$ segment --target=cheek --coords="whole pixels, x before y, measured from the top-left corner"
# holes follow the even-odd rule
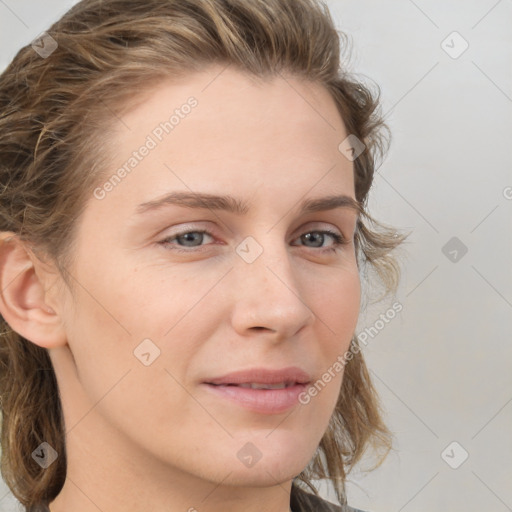
[[[80,284],[66,314],[68,340],[73,356],[81,386],[91,402],[101,401],[98,409],[111,416],[114,410],[124,415],[135,404],[142,405],[146,410],[162,411],[163,399],[168,406],[179,398],[177,381],[182,383],[186,378],[186,370],[198,349],[198,340],[206,339],[212,334],[201,329],[206,320],[202,314],[203,323],[197,322],[201,301],[211,284],[207,282],[190,282],[178,277],[162,279],[161,273],[155,272],[156,276],[119,266],[106,264],[101,270],[89,264],[75,271],[80,280]],[[105,393],[115,385],[115,389],[106,398]],[[186,404],[179,403],[179,407],[186,408]],[[110,404],[110,396],[116,397]]]
[[[79,293],[75,300],[73,318],[67,327],[68,341],[77,371],[77,376],[84,389],[93,401],[99,400],[105,393],[133,364],[133,339],[122,324],[118,322],[115,316],[116,312],[111,306],[105,295],[95,295],[95,297],[87,293]]]
[[[185,370],[194,354],[192,343],[179,342],[187,337],[179,326],[167,336],[166,341],[157,334],[163,330],[169,330],[182,315],[170,315],[169,299],[148,304],[149,294],[136,296],[115,287],[115,281],[110,281],[108,286],[93,286],[92,282],[82,285],[95,294],[77,293],[68,330],[68,340],[76,368],[77,386],[73,388],[73,396],[69,395],[70,424],[80,423],[82,430],[104,421],[134,439],[144,436],[163,436],[179,430],[176,426],[176,416],[199,415],[198,407],[183,390],[179,383],[184,381]],[[148,426],[148,418],[151,418],[151,435]],[[143,305],[148,309],[144,312],[140,309]],[[130,288],[136,286],[132,281]]]
[[[359,276],[356,269],[341,269],[338,275],[331,276],[331,280],[323,281],[320,285],[309,291],[310,305],[317,317],[318,328],[325,331],[326,346],[330,350],[339,350],[341,346],[347,348],[354,333],[358,320],[360,309],[361,289]]]
[[[309,305],[317,317],[316,322],[316,346],[311,346],[309,350],[313,353],[317,352],[321,361],[320,374],[314,386],[303,395],[301,403],[310,408],[310,412],[322,425],[321,417],[326,424],[336,404],[343,379],[346,357],[356,328],[360,310],[361,288],[356,266],[354,270],[346,268],[340,270],[336,278],[332,278],[328,281],[322,281],[321,286],[309,289],[310,299]]]

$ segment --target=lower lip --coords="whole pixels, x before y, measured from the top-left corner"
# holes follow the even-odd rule
[[[251,411],[262,414],[277,414],[285,412],[297,404],[299,395],[306,389],[306,384],[298,384],[282,389],[258,389],[246,388],[230,385],[216,385],[203,383],[203,385],[213,393],[223,398],[227,399],[240,406]]]

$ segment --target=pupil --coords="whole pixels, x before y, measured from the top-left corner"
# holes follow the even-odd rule
[[[185,241],[189,242],[193,242],[195,237],[197,240],[197,236],[202,236],[202,234],[198,233],[187,233],[181,236],[181,237],[185,239]]]
[[[311,240],[313,238],[317,237],[317,241],[319,241],[320,243],[315,246],[321,246],[321,242],[320,238],[322,236],[324,236],[320,233],[309,233],[305,235],[304,235],[307,240]]]

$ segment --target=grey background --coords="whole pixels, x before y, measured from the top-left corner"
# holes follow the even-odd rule
[[[365,81],[369,77],[381,87],[383,110],[394,137],[391,149],[377,173],[370,198],[371,212],[380,220],[412,233],[401,256],[405,272],[397,296],[369,306],[359,321],[358,333],[370,328],[398,300],[403,306],[402,312],[370,338],[364,352],[376,386],[381,395],[387,422],[395,436],[395,447],[383,464],[373,472],[366,472],[372,459],[367,459],[350,474],[347,486],[350,504],[370,512],[401,512],[512,510],[512,347],[511,340],[512,314],[512,153],[510,149],[512,138],[512,4],[511,0],[451,1],[373,0],[327,1],[338,27],[349,34],[354,45],[348,68]],[[21,46],[28,43],[76,2],[69,0],[0,0],[0,69],[4,68]],[[15,500],[0,482],[0,512],[17,511]],[[456,30],[470,47],[455,59],[446,52],[460,52],[463,40],[451,35]],[[325,497],[333,497],[331,488],[320,485]],[[444,248],[454,236],[459,240]]]

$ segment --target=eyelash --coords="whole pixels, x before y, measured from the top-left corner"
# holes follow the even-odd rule
[[[213,238],[213,236],[208,230],[188,230],[178,233],[159,242],[162,246],[166,247],[173,246],[171,250],[183,253],[191,253],[195,252],[203,246],[193,247],[187,249],[183,249],[169,242],[187,234],[194,233],[207,234]],[[349,244],[349,241],[339,234],[333,231],[327,230],[311,230],[302,234],[318,233],[331,236],[335,242],[331,247],[325,248],[316,248],[323,252],[328,253],[337,251],[341,247]]]

